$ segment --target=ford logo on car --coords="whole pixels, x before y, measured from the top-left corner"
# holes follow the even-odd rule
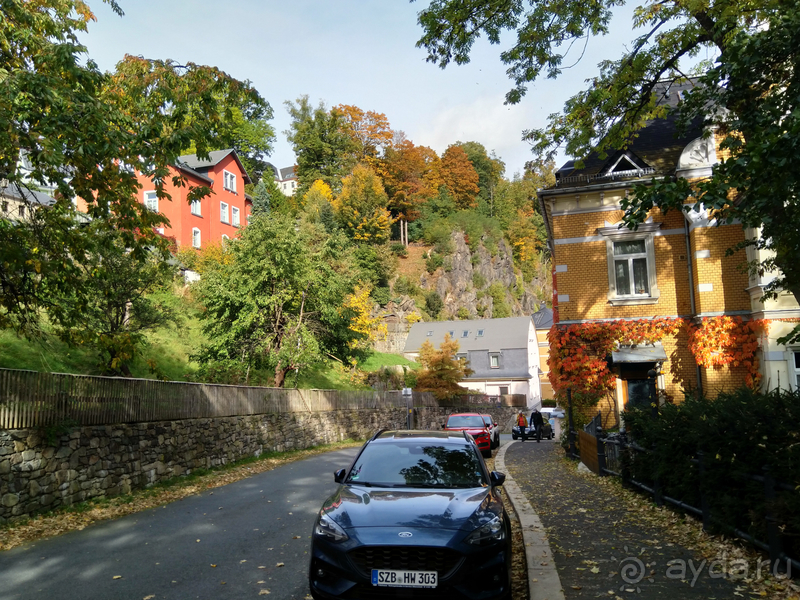
[[[408,538],[412,537],[413,534],[410,532],[400,532],[398,535],[403,538]]]

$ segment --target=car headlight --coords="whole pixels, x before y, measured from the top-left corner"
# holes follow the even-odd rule
[[[474,545],[486,545],[505,539],[505,530],[503,526],[503,522],[501,516],[497,516],[492,520],[473,531],[465,540],[466,543]]]
[[[340,542],[348,539],[348,535],[344,531],[334,520],[327,515],[321,512],[314,527],[314,535],[336,542]]]

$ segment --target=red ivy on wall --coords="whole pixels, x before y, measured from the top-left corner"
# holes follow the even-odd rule
[[[602,395],[614,389],[616,377],[608,368],[606,359],[619,343],[636,344],[659,342],[665,335],[677,333],[683,325],[683,320],[660,318],[649,320],[619,321],[578,324],[563,326],[554,325],[547,336],[550,342],[549,359],[550,380],[556,394],[569,388],[591,394]]]
[[[757,388],[761,380],[758,361],[755,354],[759,346],[758,337],[768,330],[768,321],[762,319],[745,321],[740,317],[721,316],[712,318],[704,318],[699,325],[692,323],[688,323],[689,341],[689,348],[698,364],[706,368],[720,366],[744,366],[747,372],[745,383],[749,388]]]
[[[699,326],[683,319],[658,319],[577,324],[566,326],[553,325],[548,335],[550,346],[549,358],[550,380],[556,394],[570,388],[576,391],[598,396],[614,390],[616,375],[609,370],[605,358],[620,344],[651,344],[661,340],[667,335],[675,335],[683,329],[689,333],[689,348],[698,364],[705,367],[729,365],[746,367],[746,386],[757,388],[761,378],[755,353],[759,346],[757,337],[768,329],[768,322],[764,320],[743,321],[740,317],[722,317],[704,318]]]

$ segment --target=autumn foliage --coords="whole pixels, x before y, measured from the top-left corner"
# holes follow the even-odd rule
[[[479,191],[479,176],[464,150],[460,146],[454,145],[447,148],[441,159],[442,178],[444,183],[458,208],[463,209],[473,208],[477,206],[477,198]]]
[[[419,362],[423,367],[417,378],[416,390],[430,392],[438,399],[447,399],[468,391],[457,384],[474,372],[467,365],[466,359],[455,358],[459,348],[458,341],[451,339],[448,333],[437,351],[430,342],[426,341],[420,348]]]
[[[758,336],[767,330],[768,322],[763,320],[744,321],[740,318],[720,317],[704,318],[699,326],[686,320],[665,318],[578,324],[563,326],[554,325],[547,336],[550,342],[549,365],[552,385],[557,394],[569,389],[597,398],[614,390],[616,375],[609,370],[606,359],[619,344],[654,344],[668,335],[672,336],[687,330],[689,337],[689,348],[698,365],[706,367],[743,366],[747,369],[746,385],[751,388],[757,388],[761,379],[757,361]]]

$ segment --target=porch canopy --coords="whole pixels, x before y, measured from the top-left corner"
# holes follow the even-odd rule
[[[667,358],[666,353],[662,345],[660,343],[653,345],[647,345],[623,346],[612,352],[612,362],[615,364],[628,363],[647,363],[664,362]]]

